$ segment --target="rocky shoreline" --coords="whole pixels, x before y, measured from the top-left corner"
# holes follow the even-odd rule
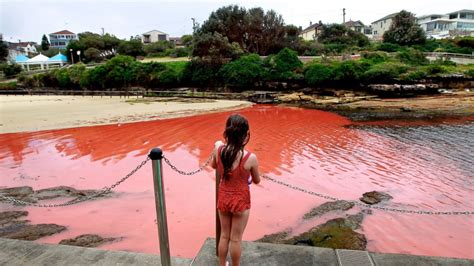
[[[419,95],[415,97],[403,98],[382,98],[376,95],[371,95],[364,93],[355,93],[352,91],[346,91],[334,90],[321,93],[299,92],[279,95],[277,98],[279,104],[286,106],[291,106],[329,111],[334,112],[347,117],[353,121],[367,121],[382,120],[405,119],[411,120],[416,119],[426,119],[449,118],[474,117],[474,91],[469,89],[454,91],[448,91],[437,94]]]
[[[305,232],[297,235],[292,235],[292,230],[287,230],[264,236],[256,241],[258,242],[297,245],[303,245],[339,249],[366,250],[367,244],[367,239],[363,233],[362,223],[365,217],[373,212],[369,209],[364,209],[355,214],[346,214],[345,212],[353,208],[355,203],[349,201],[340,200],[336,201],[326,202],[312,209],[302,216],[303,221],[318,217],[323,217],[329,213],[333,214],[336,213],[343,216],[337,218],[331,219],[321,224],[314,225],[312,228]],[[379,203],[393,199],[390,195],[384,192],[372,191],[363,194],[360,201],[370,205]]]
[[[48,236],[60,233],[68,229],[66,226],[55,224],[31,224],[29,220],[25,219],[29,215],[28,211],[19,210],[8,211],[0,212],[0,237],[3,238],[33,241]],[[75,198],[93,195],[99,192],[95,190],[80,190],[70,187],[62,186],[43,189],[34,191],[31,187],[25,186],[21,187],[13,187],[0,189],[0,194],[19,200],[34,203],[42,203],[43,200],[48,200],[58,198]],[[122,238],[106,238],[93,234],[84,234],[74,238],[61,240],[58,244],[86,247],[96,247],[106,243],[120,240]],[[100,196],[103,197],[110,196],[111,193]]]

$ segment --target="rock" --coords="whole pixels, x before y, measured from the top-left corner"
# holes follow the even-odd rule
[[[96,247],[103,244],[107,242],[115,241],[117,239],[115,238],[104,238],[98,235],[92,234],[84,234],[72,239],[65,239],[60,241],[59,244],[63,245],[67,245],[85,247]]]
[[[18,224],[14,224],[0,229],[0,237],[12,239],[25,240],[35,240],[45,236],[54,235],[52,234],[58,233],[66,229],[67,227],[54,224],[38,224],[34,225]]]
[[[344,211],[351,209],[354,205],[354,203],[352,202],[341,200],[337,200],[339,201],[326,202],[321,205],[310,210],[308,213],[304,214],[303,219],[309,219],[318,216],[320,216],[328,212],[339,210]]]
[[[34,195],[38,200],[42,200],[55,198],[60,197],[77,197],[88,196],[96,193],[99,191],[91,190],[78,190],[74,188],[65,186],[57,186],[59,187],[55,187],[43,189],[35,191]]]
[[[286,244],[305,245],[338,249],[366,250],[367,240],[364,235],[354,231],[354,229],[359,228],[364,216],[361,212],[360,214],[353,215],[346,218],[338,218],[330,220],[323,224],[313,228],[309,231],[285,241]]]
[[[29,215],[27,211],[7,211],[5,212],[1,212],[0,215],[0,226],[5,226],[15,220],[16,220],[21,217]]]
[[[371,205],[379,203],[382,201],[386,201],[392,199],[393,197],[386,193],[382,192],[374,191],[370,191],[372,192],[367,192],[362,195],[364,196],[360,198],[361,201],[367,204]]]
[[[36,201],[32,196],[34,192],[32,188],[28,186],[23,186],[21,187],[16,187],[0,189],[0,194],[2,194],[5,196],[12,197],[18,200],[34,202],[36,202]]]
[[[282,231],[284,232],[280,232],[268,235],[265,235],[261,238],[257,240],[256,241],[256,242],[271,243],[280,244],[285,242],[285,238],[286,240],[289,236],[290,231]]]

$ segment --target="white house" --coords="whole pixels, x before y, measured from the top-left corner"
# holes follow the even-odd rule
[[[34,55],[38,53],[36,47],[36,43],[32,42],[21,42],[15,43],[7,42],[8,48],[8,61],[13,62],[14,62],[17,56],[22,55],[28,56],[29,55]]]
[[[318,23],[313,24],[311,21],[309,26],[300,32],[299,37],[303,38],[303,39],[308,41],[312,41],[316,40],[321,33],[322,31],[323,25],[321,21]]]
[[[398,12],[386,16],[382,18],[371,23],[372,29],[373,39],[377,40],[381,40],[383,38],[383,34],[389,29],[392,23],[393,18],[398,14]]]
[[[421,16],[417,18],[417,22],[420,26],[426,33],[427,37],[438,39],[459,36],[474,36],[474,10],[467,10],[466,9],[444,14],[433,14]]]
[[[63,49],[65,49],[71,40],[73,40],[77,39],[77,35],[74,33],[68,30],[64,30],[56,32],[49,34],[49,36],[50,46],[54,48]]]
[[[169,35],[163,32],[157,30],[153,30],[142,34],[142,43],[146,44],[161,41],[169,41]]]

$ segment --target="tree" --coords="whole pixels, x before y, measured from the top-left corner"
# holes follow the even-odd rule
[[[232,57],[232,46],[229,42],[227,37],[225,37],[219,33],[216,32],[212,33],[206,33],[200,34],[195,37],[193,49],[192,54],[194,56],[201,57],[213,61],[218,62],[222,62],[223,59]]]
[[[6,42],[0,41],[0,62],[5,62],[8,56],[8,44],[7,46]]]
[[[97,62],[101,60],[100,52],[101,51],[96,48],[91,48],[93,47],[89,48],[84,52],[84,55],[88,62],[89,61],[93,61]]]
[[[211,34],[218,33],[227,38],[229,43],[237,43],[244,52],[257,53],[263,55],[280,50],[286,33],[283,18],[274,11],[270,10],[265,13],[262,8],[254,8],[247,10],[245,8],[233,5],[220,8],[212,13],[209,17],[197,31],[195,35]]]
[[[191,35],[183,35],[181,38],[181,42],[184,46],[188,48],[191,47],[193,40],[193,36]]]
[[[387,43],[393,43],[401,45],[405,45],[422,44],[426,42],[426,36],[423,30],[416,22],[416,17],[411,13],[407,11],[402,10],[394,17],[391,25],[389,29],[384,33],[383,37],[383,41]]]
[[[132,56],[135,57],[139,56],[143,56],[145,53],[141,40],[136,38],[133,38],[128,41],[122,41],[119,45],[117,51],[119,54]]]
[[[263,66],[263,63],[259,55],[255,54],[249,54],[251,55],[244,56],[223,66],[219,72],[220,76],[224,79],[226,85],[229,85],[235,87],[243,88],[252,86],[263,79],[265,70]]]
[[[293,78],[295,72],[303,67],[303,63],[299,60],[296,52],[288,48],[284,48],[273,58],[274,62],[274,69],[276,72],[276,76],[275,78],[284,80],[286,79]]]
[[[339,24],[331,24],[327,25],[323,25],[322,34],[318,37],[318,41],[325,44],[334,44],[352,46],[356,46],[363,47],[369,44],[369,40],[364,34],[354,31],[343,25]]]
[[[43,33],[41,44],[41,48],[44,52],[45,51],[49,50],[50,44],[48,39],[46,35],[44,34]]]

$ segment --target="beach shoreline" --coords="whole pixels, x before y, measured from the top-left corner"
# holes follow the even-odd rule
[[[99,125],[116,124],[172,118],[189,116],[207,113],[235,110],[251,106],[253,104],[245,101],[225,100],[193,99],[159,98],[109,97],[56,96],[0,96],[0,134],[70,128]]]

